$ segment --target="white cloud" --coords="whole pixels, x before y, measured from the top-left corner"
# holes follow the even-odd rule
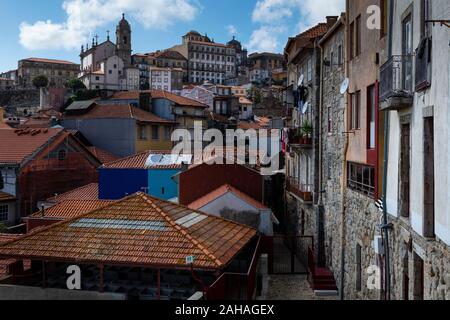
[[[268,49],[273,48],[273,51],[278,48],[280,43],[279,36],[285,36],[284,32],[280,31],[286,24],[286,19],[292,19],[296,20],[296,30],[290,30],[291,35],[295,35],[316,24],[325,21],[327,15],[339,15],[345,8],[345,0],[258,0],[253,10],[252,17],[253,22],[260,25],[252,34],[249,44],[249,48],[264,48]],[[257,43],[261,40],[261,44]]]
[[[279,35],[286,30],[282,27],[275,27],[263,26],[253,32],[247,45],[246,46],[250,52],[276,52],[280,44],[278,40]]]
[[[227,27],[226,25],[226,29],[227,31],[229,36],[236,36],[238,34],[238,30],[237,30],[236,26],[232,25],[228,25]]]
[[[77,48],[92,36],[96,29],[107,24],[118,20],[123,12],[135,19],[146,28],[160,29],[164,29],[172,25],[178,21],[191,21],[194,19],[201,8],[196,0],[65,0],[63,4],[63,8],[67,15],[67,21],[60,23],[56,23],[50,20],[44,21],[38,21],[32,24],[25,22],[20,25],[20,44],[27,49],[33,50],[44,49],[72,49]]]
[[[265,23],[269,23],[276,22],[282,19],[293,16],[292,8],[296,1],[294,0],[259,0],[256,4],[252,15],[252,19],[254,22]]]

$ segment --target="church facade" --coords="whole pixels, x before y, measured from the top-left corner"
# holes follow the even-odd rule
[[[132,45],[131,38],[132,34],[130,25],[123,14],[122,20],[119,23],[116,29],[116,45],[111,41],[109,34],[105,42],[98,44],[98,39],[93,39],[92,46],[87,45],[82,47],[80,55],[81,61],[81,69],[79,78],[89,90],[108,90],[112,91],[135,90],[139,90],[139,69],[132,65],[131,54],[132,56]]]

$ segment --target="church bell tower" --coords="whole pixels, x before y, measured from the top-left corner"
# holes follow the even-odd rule
[[[123,14],[121,20],[118,25],[116,29],[116,51],[118,56],[124,61],[125,67],[131,66],[131,56],[132,52],[131,37],[131,28],[129,22],[125,18],[125,14]]]

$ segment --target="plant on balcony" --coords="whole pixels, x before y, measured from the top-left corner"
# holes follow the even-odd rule
[[[312,144],[312,140],[313,126],[311,122],[307,120],[305,120],[302,127],[302,131],[303,135],[302,140],[302,144],[307,145]]]

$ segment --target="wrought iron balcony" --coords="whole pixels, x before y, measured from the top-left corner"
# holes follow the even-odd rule
[[[306,203],[312,203],[313,200],[312,195],[313,189],[313,185],[300,183],[297,179],[293,178],[287,178],[286,183],[286,190],[291,193],[295,196],[299,198]]]
[[[381,110],[397,110],[411,106],[413,102],[414,91],[413,86],[413,55],[398,55],[392,57],[381,67],[380,74],[380,92]]]

